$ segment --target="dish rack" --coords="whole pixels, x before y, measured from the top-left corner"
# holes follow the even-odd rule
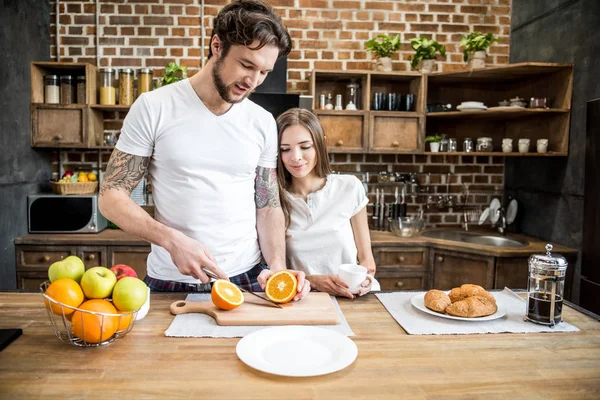
[[[486,189],[472,189],[466,184],[463,189],[462,198],[463,198],[462,219],[465,228],[468,229],[468,225],[479,225],[479,221],[482,213],[489,205],[493,198],[499,198],[501,201],[505,193],[502,188]]]
[[[137,315],[138,311],[126,312],[115,314],[110,314],[85,310],[70,306],[53,299],[45,294],[46,290],[50,283],[46,281],[40,285],[40,290],[44,300],[45,307],[51,323],[55,336],[61,341],[72,345],[76,347],[98,347],[107,345],[124,336],[131,331]],[[101,342],[97,343],[90,343],[74,335],[72,328],[72,323],[69,317],[73,318],[73,313],[68,313],[66,310],[78,311],[84,314],[81,318],[85,318],[85,314],[97,316],[100,320],[100,331],[104,329],[104,324],[107,318],[118,319],[118,326],[121,325],[122,318],[129,318],[129,322],[126,327],[115,332],[112,336]],[[85,337],[85,330],[83,330],[84,334]]]

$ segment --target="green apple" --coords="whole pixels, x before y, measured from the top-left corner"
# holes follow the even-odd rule
[[[75,256],[69,256],[62,260],[55,262],[50,266],[48,270],[48,274],[50,282],[63,278],[68,278],[74,280],[79,283],[85,271],[85,266],[83,262],[79,257]]]
[[[135,311],[141,308],[146,301],[148,294],[147,286],[142,280],[132,277],[124,277],[119,279],[114,288],[112,297],[113,303],[118,310],[124,312],[131,311]]]
[[[107,268],[99,266],[88,269],[83,275],[80,284],[87,299],[102,299],[110,297],[117,280],[115,274]]]

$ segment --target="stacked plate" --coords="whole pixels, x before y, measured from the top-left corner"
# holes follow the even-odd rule
[[[485,103],[481,102],[471,101],[466,101],[468,102],[463,102],[458,106],[456,108],[457,110],[462,111],[483,111],[487,110],[488,107],[483,104]]]

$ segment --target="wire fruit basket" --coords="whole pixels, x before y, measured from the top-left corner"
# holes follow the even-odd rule
[[[53,299],[45,294],[49,282],[45,281],[40,286],[40,290],[43,297],[45,305],[55,336],[63,342],[78,347],[97,347],[107,345],[124,336],[132,329],[139,310],[114,314],[90,311],[70,306]],[[82,337],[78,337],[74,331],[74,325],[78,326]],[[93,334],[97,332],[101,333],[98,336]],[[90,337],[97,336],[97,340]],[[86,334],[86,325],[88,331]]]

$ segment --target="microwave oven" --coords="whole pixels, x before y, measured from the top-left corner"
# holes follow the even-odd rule
[[[107,227],[108,222],[98,209],[98,195],[72,195],[38,194],[38,195],[28,195],[28,229],[29,233],[96,233],[101,231]]]

